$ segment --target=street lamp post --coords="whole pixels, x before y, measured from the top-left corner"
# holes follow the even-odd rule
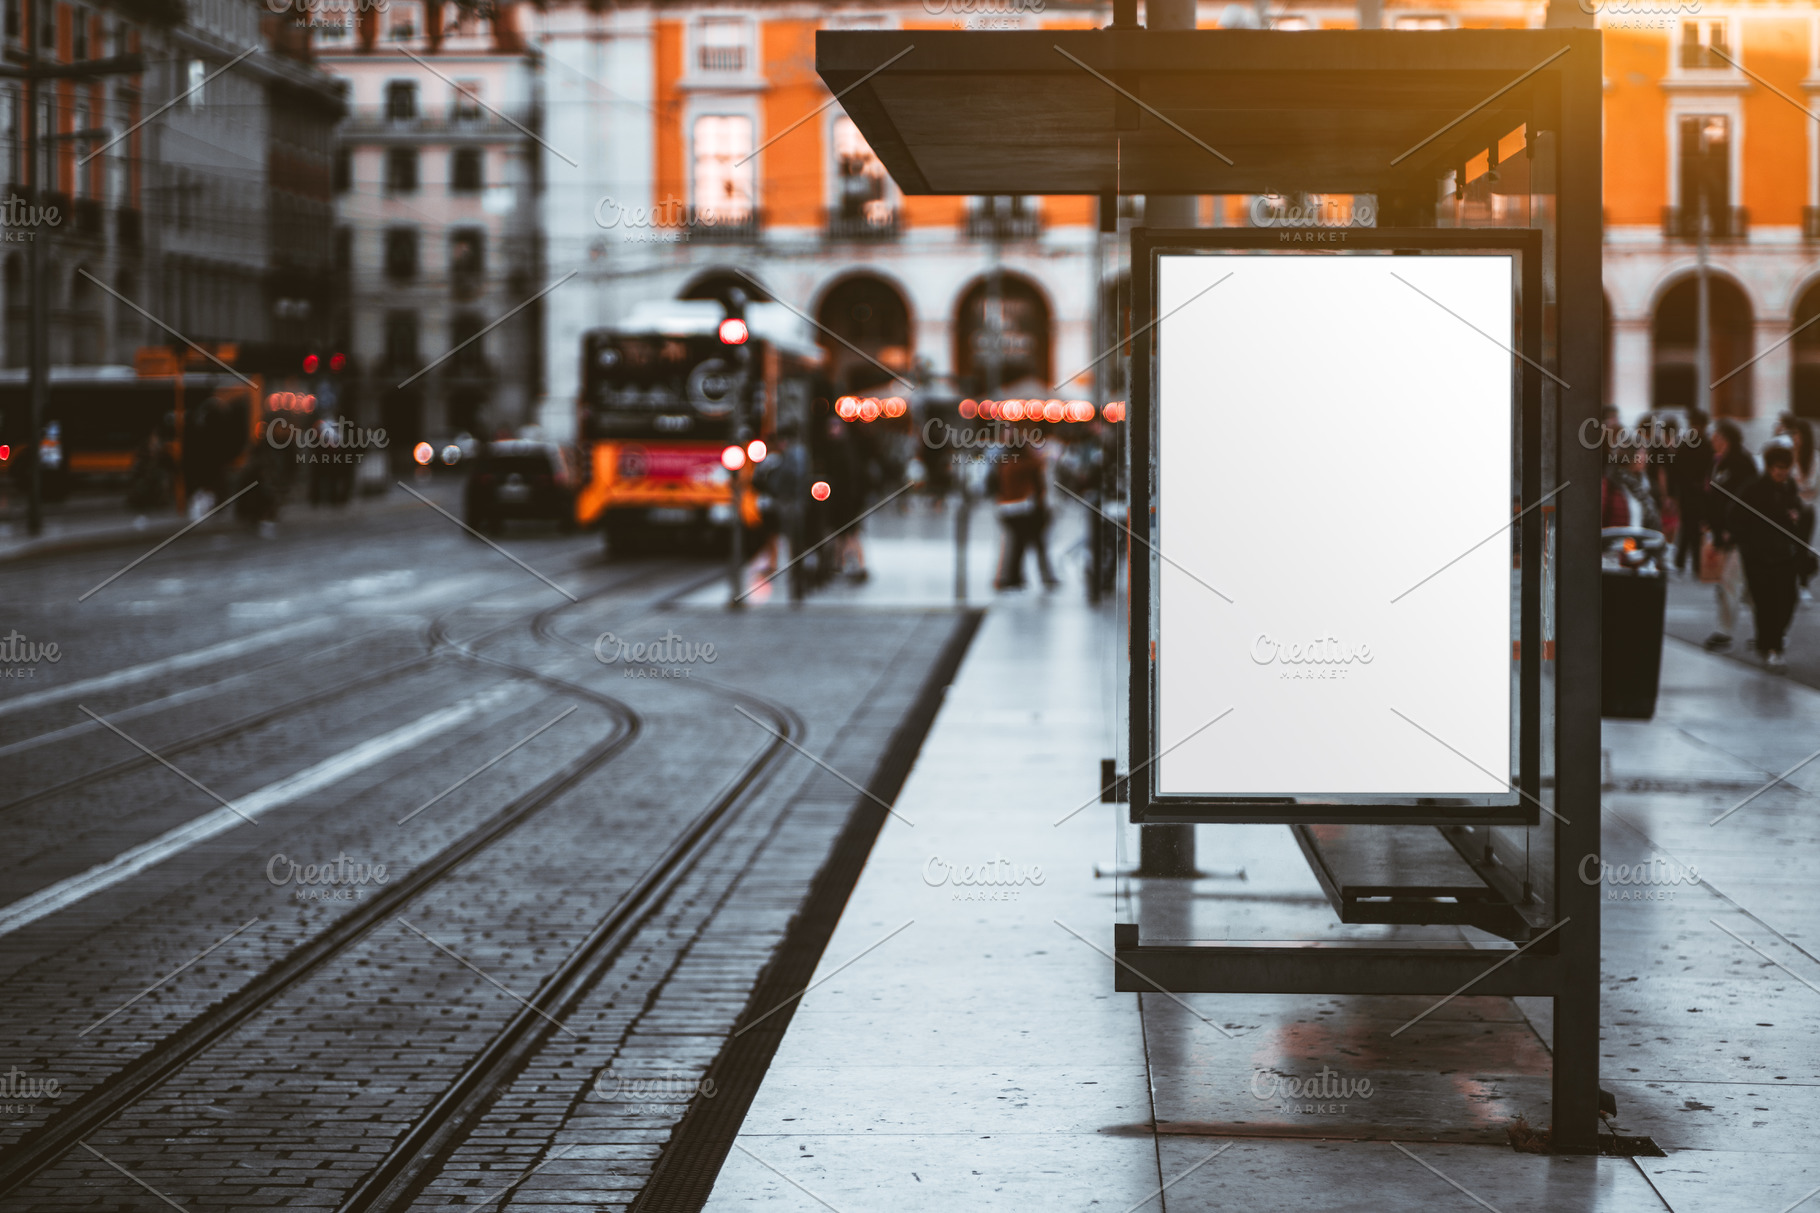
[[[40,64],[39,36],[43,15],[36,2],[26,11],[25,67],[0,66],[0,78],[22,79],[25,108],[24,143],[26,205],[34,217],[40,216],[41,176],[50,177],[49,152],[60,139],[80,140],[104,137],[105,132],[88,130],[72,132],[60,137],[51,129],[50,106],[40,104],[40,81],[56,79],[89,80],[102,76],[140,73],[143,69],[142,55],[130,54],[66,64]],[[28,251],[28,275],[30,283],[28,401],[29,432],[21,444],[27,475],[27,531],[33,537],[42,533],[42,477],[39,446],[48,406],[48,342],[47,285],[44,279],[45,261],[39,239],[41,230],[33,230]]]

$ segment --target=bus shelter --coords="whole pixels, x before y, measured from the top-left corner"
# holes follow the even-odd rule
[[[1279,31],[1110,29],[1067,31],[822,31],[817,69],[905,194],[1099,196],[1104,232],[1123,197],[1242,196],[1245,210],[1216,212],[1229,226],[1129,227],[1119,245],[1126,272],[1115,356],[1128,360],[1129,585],[1123,722],[1106,798],[1121,803],[1121,854],[1140,832],[1199,824],[1287,824],[1327,900],[1322,927],[1288,939],[1232,930],[1189,880],[1119,878],[1116,989],[1244,993],[1546,996],[1553,1000],[1553,1148],[1574,1153],[1597,1149],[1600,895],[1580,866],[1600,849],[1599,454],[1575,437],[1602,407],[1601,42],[1592,30]]]

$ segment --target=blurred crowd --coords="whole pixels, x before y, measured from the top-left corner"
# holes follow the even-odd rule
[[[1634,429],[1622,427],[1615,410],[1608,410],[1601,437],[1606,459],[1601,489],[1602,525],[1607,528],[1641,528],[1662,533],[1672,545],[1674,572],[1714,586],[1716,620],[1704,646],[1711,652],[1730,651],[1746,608],[1754,625],[1748,643],[1770,671],[1785,672],[1787,634],[1798,607],[1813,600],[1808,588],[1820,565],[1813,543],[1820,475],[1813,425],[1806,419],[1784,413],[1772,438],[1753,454],[1739,426],[1729,419],[1712,420],[1696,410],[1646,415]]]

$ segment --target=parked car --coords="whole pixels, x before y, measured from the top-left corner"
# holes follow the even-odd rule
[[[479,445],[470,463],[464,498],[465,521],[477,531],[495,530],[509,519],[537,519],[555,521],[566,530],[575,526],[576,463],[571,453],[558,443],[523,440],[502,440]]]

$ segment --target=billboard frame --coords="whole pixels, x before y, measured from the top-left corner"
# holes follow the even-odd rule
[[[1149,534],[1133,533],[1127,699],[1128,755],[1153,756],[1126,778],[1133,824],[1239,823],[1536,826],[1541,819],[1542,776],[1540,758],[1544,511],[1526,509],[1542,494],[1542,336],[1541,231],[1534,229],[1347,228],[1137,229],[1131,230],[1132,326],[1129,432],[1132,501],[1145,503]],[[1516,257],[1521,290],[1513,308],[1520,357],[1513,357],[1513,412],[1518,422],[1513,475],[1525,512],[1517,519],[1520,547],[1515,794],[1504,804],[1475,804],[1463,798],[1388,796],[1274,797],[1163,795],[1155,789],[1166,744],[1155,736],[1158,686],[1155,571],[1162,558],[1156,541],[1160,530],[1157,385],[1160,320],[1157,296],[1159,258],[1174,253],[1228,252],[1270,252],[1284,256],[1419,255],[1426,253],[1504,253]]]

